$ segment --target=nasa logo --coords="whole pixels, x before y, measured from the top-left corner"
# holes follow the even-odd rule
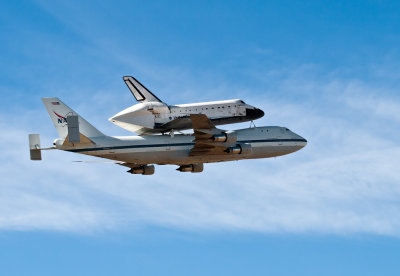
[[[58,113],[53,110],[54,113],[57,117],[57,122],[59,126],[64,127],[66,126],[68,122],[67,123],[67,118],[69,115],[73,115],[73,112],[68,112],[66,115],[62,116],[58,114]]]
[[[54,111],[53,111],[56,116],[58,117],[57,122],[63,124],[63,123],[67,123],[67,121],[66,117],[64,117],[58,114]]]

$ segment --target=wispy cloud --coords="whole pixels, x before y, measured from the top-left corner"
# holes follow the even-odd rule
[[[283,124],[309,139],[309,145],[303,150],[292,155],[272,159],[254,160],[206,165],[203,174],[183,174],[175,171],[173,166],[157,166],[155,176],[134,176],[124,173],[125,168],[107,164],[77,164],[70,161],[84,158],[65,152],[45,152],[43,162],[32,162],[28,160],[27,134],[28,124],[13,125],[8,123],[9,115],[3,113],[1,125],[4,134],[0,137],[2,156],[1,174],[0,229],[49,229],[67,231],[90,231],[152,225],[211,231],[304,232],[334,233],[338,234],[357,233],[373,233],[400,236],[400,174],[397,169],[400,159],[400,148],[395,139],[387,135],[389,130],[378,131],[377,126],[385,124],[400,102],[389,94],[380,97],[379,101],[394,108],[383,107],[385,114],[364,111],[375,107],[356,100],[363,91],[362,98],[367,102],[375,97],[378,88],[366,83],[333,78],[328,83],[312,78],[305,79],[303,70],[301,81],[289,76],[281,85],[275,86],[275,93],[288,93],[297,89],[301,93],[307,90],[322,92],[311,99],[306,96],[293,103],[277,98],[257,103],[270,115],[257,124]],[[50,137],[55,134],[50,123],[35,124],[44,139],[43,144],[52,143]],[[86,114],[89,121],[96,115],[93,105],[83,104],[78,112]],[[95,107],[104,111],[107,107],[107,102],[99,102]],[[369,114],[363,122],[359,118],[360,109]],[[236,89],[228,85],[224,95]],[[39,115],[41,111],[31,110],[33,116]],[[335,110],[326,110],[327,106]]]
[[[103,29],[101,14],[87,20],[86,15],[76,16],[81,10],[43,3],[41,7],[53,17],[61,31],[74,36],[80,42],[60,41],[57,32],[42,34],[37,30],[27,29],[22,38],[33,42],[28,45],[18,45],[18,54],[24,53],[23,62],[8,67],[10,79],[16,83],[20,75],[24,75],[24,87],[4,82],[1,89],[14,101],[3,101],[5,108],[0,117],[1,182],[0,187],[0,229],[30,230],[34,229],[85,232],[153,225],[208,231],[241,231],[306,233],[311,232],[343,234],[352,233],[373,233],[400,236],[400,174],[396,165],[400,163],[399,130],[399,115],[400,99],[396,90],[395,69],[399,66],[371,66],[371,79],[351,75],[351,69],[325,71],[314,64],[297,65],[280,56],[278,61],[285,60],[281,66],[264,66],[276,53],[260,48],[251,55],[241,51],[236,55],[215,61],[218,70],[189,69],[160,64],[150,58],[146,60],[132,50],[135,39],[127,40],[118,26]],[[126,133],[105,120],[134,101],[120,79],[116,85],[108,85],[108,81],[124,74],[138,72],[153,81],[148,86],[169,104],[238,97],[265,110],[267,116],[256,121],[256,125],[284,125],[307,138],[309,143],[305,149],[291,155],[272,159],[253,160],[216,164],[206,164],[203,174],[183,174],[175,171],[173,166],[157,166],[155,176],[138,176],[125,173],[126,168],[108,164],[83,164],[70,161],[90,158],[65,152],[52,151],[44,152],[42,162],[29,161],[27,133],[41,133],[43,146],[50,145],[56,133],[44,109],[29,108],[20,102],[21,97],[28,101],[39,96],[59,96],[87,119],[106,133],[120,135]],[[29,87],[34,87],[30,98],[22,95]],[[230,129],[249,126],[241,124],[225,126]],[[107,36],[96,35],[96,28],[103,30]],[[241,69],[239,74],[231,70],[232,64]],[[25,57],[35,61],[25,64]],[[67,80],[66,73],[73,77]]]

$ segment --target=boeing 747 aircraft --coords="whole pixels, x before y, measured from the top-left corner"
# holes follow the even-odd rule
[[[205,114],[189,114],[194,133],[188,134],[153,135],[116,137],[103,134],[61,101],[57,98],[41,98],[60,137],[55,140],[51,148],[41,148],[39,134],[29,134],[29,141],[31,160],[41,160],[41,150],[55,149],[109,159],[115,163],[129,168],[128,172],[134,174],[152,175],[155,169],[154,164],[161,165],[178,165],[177,170],[183,172],[202,172],[204,163],[222,162],[237,160],[274,157],[292,153],[301,149],[308,143],[305,139],[284,127],[271,126],[265,127],[255,127],[230,131],[218,129]]]
[[[159,133],[165,133],[174,130],[192,129],[192,121],[189,114],[204,114],[216,125],[230,124],[254,120],[260,118],[264,115],[263,111],[250,105],[239,99],[220,101],[173,105],[168,105],[162,101],[149,90],[133,77],[126,75],[123,79],[133,95],[139,103],[128,108],[120,112],[109,119],[113,123],[123,128],[141,135]]]

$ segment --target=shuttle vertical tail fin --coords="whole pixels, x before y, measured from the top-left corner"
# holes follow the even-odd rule
[[[138,102],[163,102],[151,92],[148,89],[132,76],[124,76],[123,79],[126,84],[135,98]]]

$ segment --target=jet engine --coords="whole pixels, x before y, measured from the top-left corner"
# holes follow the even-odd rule
[[[143,165],[143,166],[132,168],[126,172],[133,174],[151,175],[153,175],[155,171],[155,169],[154,165]]]
[[[219,134],[217,134],[212,137],[213,141],[218,142],[220,142],[233,143],[237,141],[237,134],[233,131],[229,131]]]
[[[198,164],[196,164],[184,165],[180,166],[177,170],[181,172],[188,172],[197,173],[202,172],[204,167],[202,163]]]
[[[252,152],[252,148],[250,144],[246,143],[242,143],[244,144],[238,144],[235,146],[230,147],[226,149],[226,152],[229,154],[248,154]]]

